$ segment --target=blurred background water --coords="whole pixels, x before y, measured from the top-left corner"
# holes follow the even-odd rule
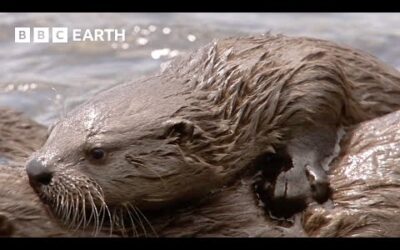
[[[330,40],[364,50],[378,57],[382,60],[400,69],[400,14],[394,13],[128,13],[0,13],[0,106],[7,106],[21,111],[41,123],[48,125],[68,110],[103,89],[115,84],[132,80],[143,75],[159,70],[161,63],[209,42],[213,39],[230,36],[271,32],[295,36],[308,36]],[[126,42],[70,42],[66,44],[15,44],[14,39],[14,27],[41,27],[62,27],[86,29],[103,28],[126,29]]]

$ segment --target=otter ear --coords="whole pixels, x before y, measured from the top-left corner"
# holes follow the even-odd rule
[[[164,129],[164,136],[165,138],[172,137],[177,137],[181,140],[189,140],[193,137],[195,130],[195,126],[191,121],[184,119],[178,118],[174,118],[168,120],[163,123]]]

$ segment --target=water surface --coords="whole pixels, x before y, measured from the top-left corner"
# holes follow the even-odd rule
[[[0,106],[7,106],[22,111],[40,123],[48,125],[67,111],[99,91],[112,85],[131,80],[143,75],[158,71],[161,63],[215,39],[223,37],[271,32],[295,36],[306,36],[327,39],[364,50],[374,55],[400,69],[400,15],[396,13],[226,13],[20,13],[1,13],[0,21]],[[14,44],[14,27],[46,27],[91,28],[101,28],[126,29],[126,42],[73,42],[66,44]]]

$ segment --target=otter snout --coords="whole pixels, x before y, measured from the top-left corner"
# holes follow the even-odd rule
[[[48,185],[51,181],[53,174],[49,169],[36,159],[32,159],[27,163],[26,168],[26,169],[30,182],[35,185]]]

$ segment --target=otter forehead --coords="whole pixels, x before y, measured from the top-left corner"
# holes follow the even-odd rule
[[[171,117],[180,109],[185,106],[189,105],[186,94],[182,93],[184,90],[184,86],[179,79],[173,79],[161,75],[121,85],[114,87],[99,94],[96,97],[77,107],[60,120],[54,128],[47,142],[48,146],[58,143],[72,147],[76,147],[82,144],[83,142],[101,140],[105,137],[112,137],[121,134],[140,132],[147,130],[153,125],[159,124]]]
[[[178,79],[171,78],[163,75],[161,75],[117,86],[101,93],[71,113],[70,118],[80,125],[86,130],[97,133],[106,132],[109,127],[116,131],[126,128],[133,129],[140,128],[173,116],[183,106],[188,105],[186,98],[187,97],[183,92],[185,88],[184,84]]]

